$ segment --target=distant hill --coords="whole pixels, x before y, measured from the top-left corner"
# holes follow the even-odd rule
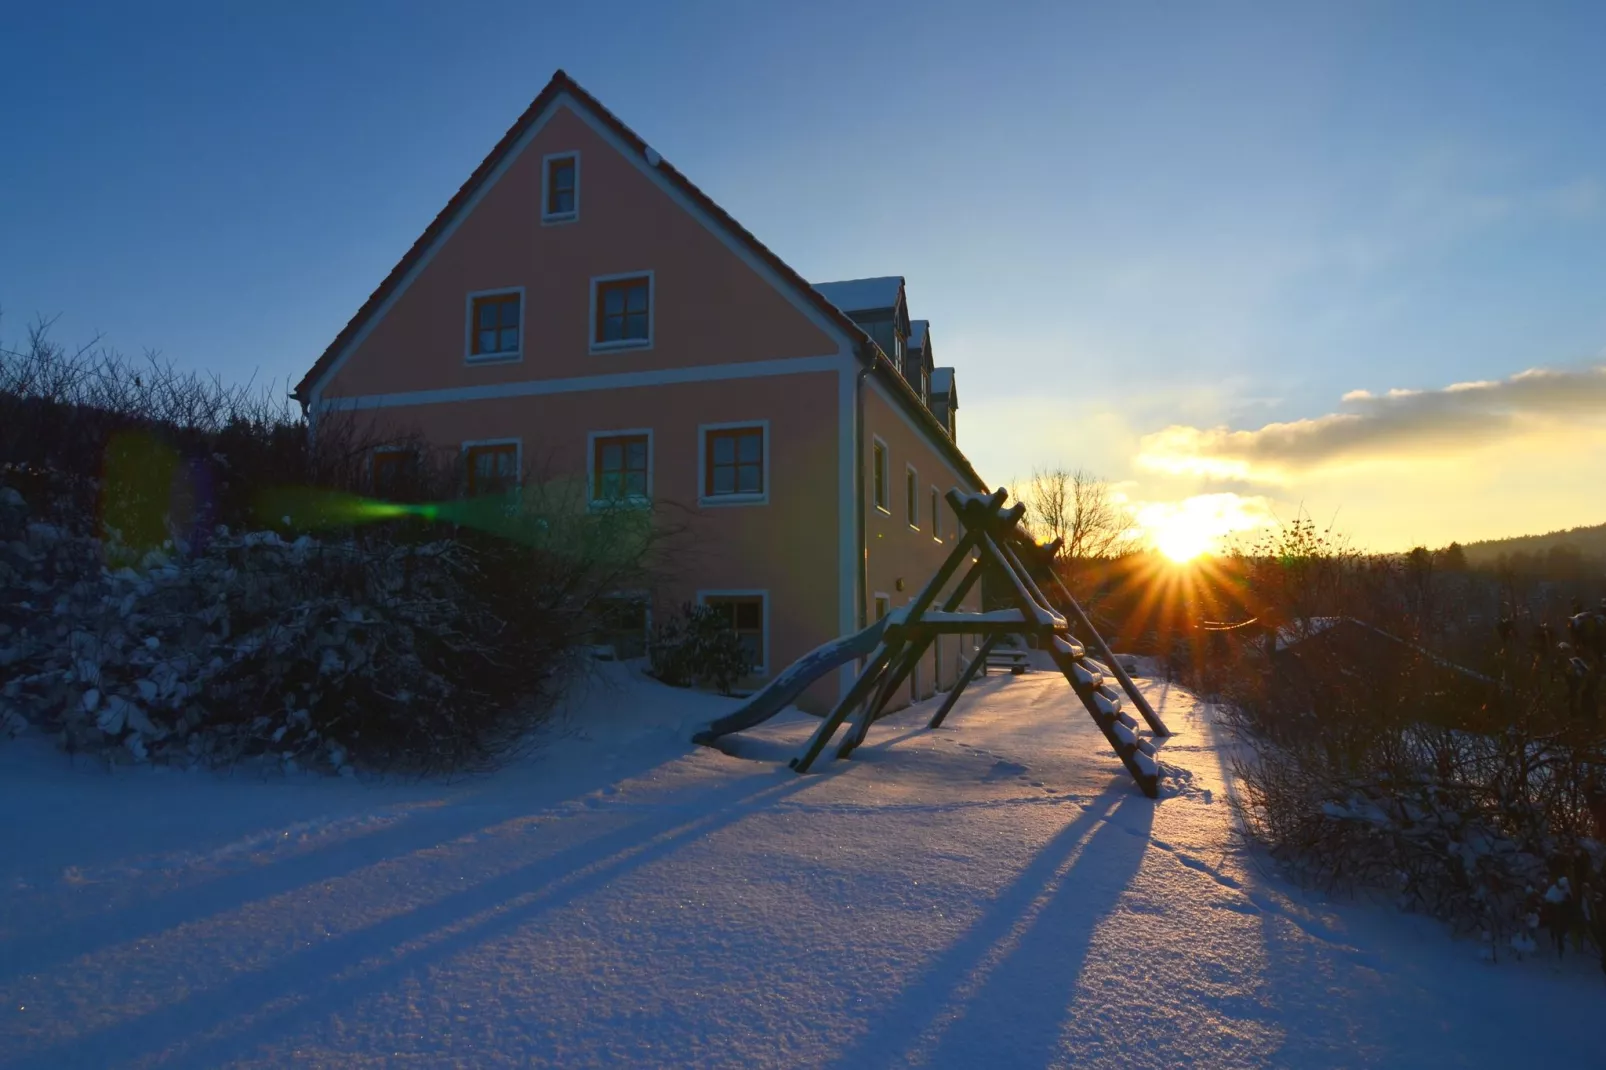
[[[1474,565],[1491,564],[1502,554],[1509,555],[1520,553],[1534,555],[1547,553],[1554,547],[1569,547],[1587,558],[1606,558],[1606,523],[1597,525],[1557,531],[1544,534],[1524,536],[1462,544],[1469,563]]]

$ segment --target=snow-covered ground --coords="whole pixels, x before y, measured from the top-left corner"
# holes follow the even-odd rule
[[[1606,985],[1593,961],[1488,964],[1432,921],[1301,893],[1266,872],[1232,840],[1218,735],[1193,697],[1150,680],[1143,683],[1178,735],[1161,752],[1176,774],[1158,804],[1139,794],[1061,679],[1046,673],[979,680],[939,732],[924,731],[922,707],[880,723],[855,758],[800,778],[784,766],[815,722],[790,714],[732,743],[743,758],[688,744],[690,730],[732,703],[660,687],[615,665],[575,708],[569,732],[502,772],[450,785],[78,768],[34,740],[0,746],[0,1067],[285,1065],[952,1066],[1599,1066],[1606,1062]]]

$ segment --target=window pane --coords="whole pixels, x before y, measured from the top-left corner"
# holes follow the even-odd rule
[[[517,327],[519,320],[519,303],[517,298],[501,302],[500,320],[502,327]]]
[[[478,323],[480,327],[495,327],[497,322],[497,310],[495,304],[488,302],[480,302],[478,306]]]
[[[628,444],[628,453],[627,468],[645,471],[647,449],[645,441],[639,440],[631,440]]]
[[[760,665],[762,659],[761,636],[749,634],[740,636],[741,644],[748,653],[748,658],[752,666]]]
[[[612,315],[618,315],[624,311],[624,296],[622,291],[617,288],[605,289],[603,296],[605,314]]]
[[[710,493],[717,494],[727,494],[734,493],[735,487],[735,469],[728,467],[715,467],[713,474],[713,487]]]
[[[497,344],[496,340],[497,332],[493,330],[483,330],[478,333],[478,342],[476,351],[480,353],[493,353],[497,351]]]
[[[762,624],[761,603],[755,600],[735,603],[736,609],[736,626],[740,631],[759,630]]]
[[[621,483],[618,471],[607,471],[602,474],[600,482],[600,489],[598,497],[604,499],[613,499],[618,497]]]
[[[572,192],[565,190],[555,190],[552,194],[549,210],[549,214],[566,214],[574,211],[574,197]]]
[[[760,434],[744,434],[738,439],[739,447],[738,457],[740,461],[748,463],[758,462],[761,458],[762,438]]]
[[[551,184],[554,189],[566,191],[572,189],[574,180],[574,166],[571,160],[554,161],[552,168],[552,177]]]
[[[510,478],[515,475],[516,455],[514,450],[510,447],[500,447],[497,456],[497,470],[499,475]]]
[[[758,466],[745,465],[738,467],[738,493],[761,493],[761,470]]]
[[[624,487],[628,495],[639,497],[646,497],[646,471],[637,470],[628,472],[624,479]]]
[[[644,339],[648,337],[647,318],[645,313],[631,313],[627,318],[625,337],[631,339]]]
[[[647,288],[645,284],[638,284],[630,287],[627,291],[628,309],[633,312],[644,312],[647,307]]]
[[[622,467],[623,450],[620,444],[616,442],[607,442],[602,446],[601,455],[603,469],[609,471],[616,470]]]
[[[716,464],[729,464],[735,462],[735,440],[729,436],[721,435],[712,438],[714,460]]]
[[[500,332],[498,352],[513,352],[518,350],[518,328],[503,328]]]

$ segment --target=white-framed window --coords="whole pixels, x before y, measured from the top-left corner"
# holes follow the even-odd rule
[[[517,489],[522,479],[522,444],[518,437],[486,440],[466,441],[461,444],[464,467],[464,489],[469,497],[509,493]]]
[[[594,277],[590,281],[590,352],[607,352],[623,349],[643,349],[652,347],[654,314],[654,272],[638,271]]]
[[[552,225],[577,221],[579,217],[580,195],[580,154],[577,150],[544,155],[542,173],[542,225]]]
[[[525,291],[523,287],[509,287],[500,289],[470,292],[466,296],[465,360],[469,363],[497,363],[521,360],[525,317]]]
[[[934,484],[930,489],[929,497],[930,509],[930,522],[933,539],[938,542],[943,542],[942,519],[942,508],[943,500],[938,488]]]
[[[890,515],[890,466],[889,451],[886,443],[878,437],[872,436],[872,499],[874,507],[881,512]]]
[[[704,506],[749,505],[767,504],[770,498],[770,437],[768,420],[699,425],[698,429],[699,503]]]
[[[589,500],[594,507],[623,504],[642,505],[649,503],[653,492],[653,433],[651,428],[588,432],[587,453],[587,467]]]
[[[698,604],[715,608],[728,618],[729,625],[746,648],[753,663],[751,674],[757,676],[767,675],[769,656],[769,632],[768,591],[761,589],[743,589],[739,590],[704,590],[696,592]]]
[[[906,499],[906,518],[908,526],[912,529],[920,530],[919,506],[918,471],[911,465],[906,465],[905,495]]]
[[[873,596],[874,620],[879,621],[888,616],[891,610],[891,599],[889,594],[882,592],[876,592]]]

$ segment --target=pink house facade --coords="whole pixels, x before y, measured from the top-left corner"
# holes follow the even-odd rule
[[[594,500],[638,499],[673,506],[692,547],[660,589],[641,595],[658,613],[690,600],[720,606],[755,652],[755,684],[809,650],[912,598],[957,539],[956,522],[941,497],[951,486],[967,492],[987,489],[955,442],[953,368],[932,368],[930,324],[910,319],[900,276],[810,286],[568,77],[559,71],[313,366],[295,391],[314,423],[335,413],[362,413],[463,453],[467,493],[520,476],[535,465],[581,479]],[[974,644],[956,637],[932,653],[910,687],[914,698],[951,684]],[[817,685],[800,705],[817,711],[833,702],[851,674]]]

